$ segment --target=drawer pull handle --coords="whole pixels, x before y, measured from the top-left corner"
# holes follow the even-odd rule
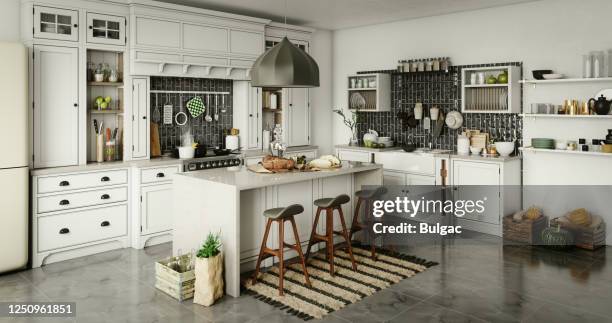
[[[60,228],[59,234],[67,234],[71,231],[67,228],[62,228],[61,230]]]
[[[68,205],[70,204],[69,200],[61,200],[59,203],[59,205],[65,206],[63,205]]]
[[[110,222],[108,221],[103,221],[100,225],[102,226],[100,227],[105,227],[110,226]]]
[[[110,195],[108,194],[103,194],[101,197],[102,200],[105,200],[110,199]]]
[[[165,176],[165,174],[160,172],[161,173],[157,173],[156,177],[159,178],[164,178]]]
[[[106,182],[110,181],[110,178],[106,176],[105,176],[101,178],[101,182]]]
[[[61,187],[69,186],[71,184],[67,181],[61,181],[59,184],[60,188]]]

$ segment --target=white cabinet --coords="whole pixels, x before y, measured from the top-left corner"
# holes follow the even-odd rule
[[[172,230],[172,184],[166,184],[164,185],[146,186],[141,189],[141,210],[140,214],[141,220],[141,234],[145,235]]]
[[[287,142],[289,146],[301,146],[310,144],[310,115],[309,90],[301,88],[293,88],[291,89],[287,89],[288,99],[285,127]]]
[[[133,172],[133,196],[137,197],[138,201],[133,204],[132,212],[133,214],[132,221],[132,248],[141,249],[146,246],[167,242],[172,240],[173,219],[173,200],[172,181],[176,173],[181,171],[181,165],[169,165],[165,166],[144,168],[135,168]]]
[[[494,66],[492,67],[467,68],[461,69],[462,85],[462,105],[461,109],[462,113],[521,113],[521,86],[519,82],[521,78],[521,67],[517,66]],[[491,77],[498,78],[502,73],[506,74],[507,79],[507,83],[499,83],[487,84],[486,81]],[[481,75],[485,78],[485,83],[478,80]],[[492,97],[496,98],[493,100],[489,99]]]
[[[124,17],[110,15],[106,15],[87,12],[87,42],[90,43],[109,44],[114,45],[125,45],[126,37],[125,33],[126,23],[126,18]]]
[[[102,171],[67,173],[32,177],[32,240],[31,261],[34,268],[50,263],[129,246],[129,194],[128,169],[111,169]]]
[[[149,134],[150,130],[148,118],[149,111],[148,78],[134,78],[132,82],[132,158],[147,158],[149,153]]]
[[[144,17],[136,17],[134,26],[135,36],[133,43],[135,46],[139,46],[170,49],[180,49],[180,45],[181,23],[178,21],[174,21],[163,19]]]
[[[256,56],[264,52],[264,37],[263,33],[259,32],[255,32],[238,30],[230,30],[230,50],[232,54]]]
[[[407,175],[406,173],[406,185],[423,186],[431,186],[436,185],[434,176],[428,176],[424,175],[412,174],[408,173]]]
[[[33,74],[34,78],[33,87],[34,105],[33,114],[34,134],[33,145],[34,159],[33,163],[35,168],[65,166],[78,164],[79,129],[78,52],[77,48],[34,45]]]
[[[521,206],[521,159],[497,160],[475,160],[452,158],[451,160],[453,195],[453,200],[470,200],[475,201],[482,200],[484,204],[484,211],[468,213],[464,216],[457,218],[457,223],[468,229],[490,234],[501,235],[502,228],[501,221],[502,217],[520,210]]]
[[[385,170],[383,172],[383,185],[388,186],[401,186],[406,185],[406,174],[402,172]]]
[[[261,103],[261,89],[257,88],[251,87],[251,82],[247,81],[235,81],[233,84],[233,121],[234,127],[240,129],[240,149],[261,149],[261,139],[262,129],[261,112],[262,108]]]
[[[187,50],[220,52],[227,52],[228,48],[228,28],[210,26],[191,24],[184,23],[183,26],[183,48]]]
[[[72,41],[78,41],[78,11],[74,10],[55,8],[40,6],[34,6],[33,33],[34,38],[49,39]]]

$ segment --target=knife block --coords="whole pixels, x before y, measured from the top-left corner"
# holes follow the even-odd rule
[[[103,155],[104,149],[104,136],[101,134],[97,134],[96,137],[96,161],[99,162],[103,162],[104,160],[104,153]]]

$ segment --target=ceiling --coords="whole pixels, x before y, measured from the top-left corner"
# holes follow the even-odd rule
[[[532,1],[537,0],[287,0],[287,7],[285,11],[285,0],[160,0],[160,1],[240,14],[270,19],[276,21],[282,22],[285,12],[287,12],[287,23],[331,30],[355,27],[445,14],[457,12],[482,9]]]

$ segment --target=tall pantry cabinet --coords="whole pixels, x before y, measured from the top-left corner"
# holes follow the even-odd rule
[[[123,59],[114,60],[110,67],[119,73],[118,82],[94,82],[90,71],[94,65],[109,65],[105,57],[123,57],[126,48],[127,6],[80,2],[84,7],[80,8],[71,1],[52,6],[22,1],[22,40],[30,51],[30,97],[31,101],[30,122],[32,133],[30,165],[34,168],[69,166],[82,164],[96,160],[96,132],[92,122],[95,118],[100,125],[104,121],[104,127],[121,134],[124,127],[123,114],[129,107],[125,102],[123,87],[124,77],[128,75],[127,66]],[[98,96],[112,98],[108,109],[97,108],[94,99]],[[116,143],[123,142],[122,138],[117,138]],[[119,153],[116,158],[126,155]]]

